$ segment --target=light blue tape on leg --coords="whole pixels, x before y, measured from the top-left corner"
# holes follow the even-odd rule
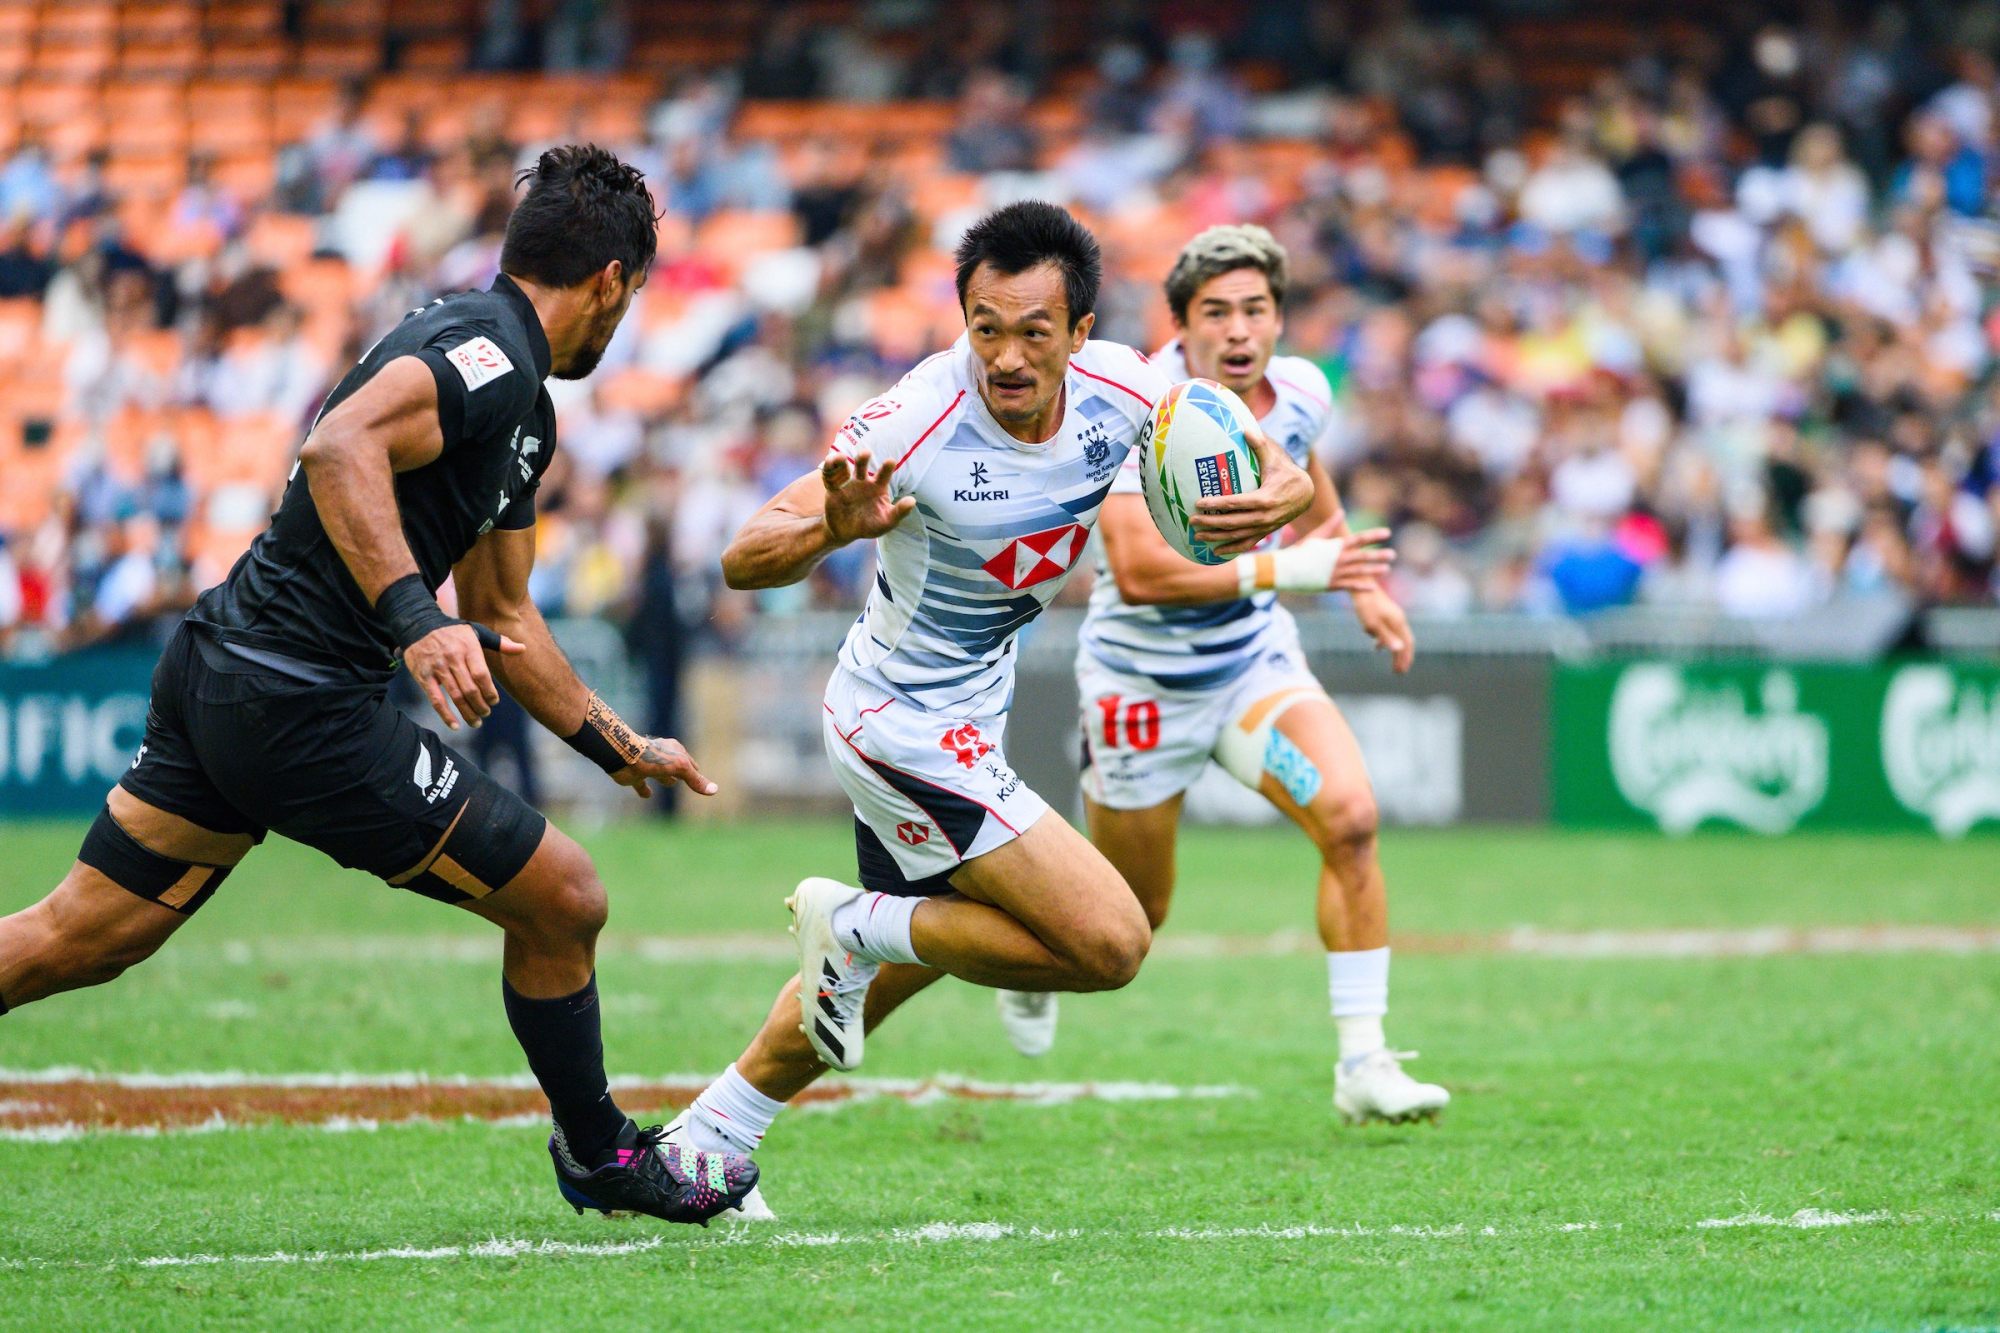
[[[1264,754],[1264,767],[1281,785],[1292,800],[1301,807],[1308,805],[1321,786],[1321,774],[1309,757],[1281,732],[1273,728]]]

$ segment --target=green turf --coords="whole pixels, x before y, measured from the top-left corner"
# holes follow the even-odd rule
[[[1242,1098],[1060,1106],[876,1103],[781,1121],[760,1157],[781,1223],[772,1231],[694,1233],[573,1216],[556,1200],[533,1132],[472,1124],[337,1135],[296,1129],[1,1145],[0,1321],[10,1327],[350,1326],[1063,1327],[1960,1329],[2000,1325],[2000,1196],[1993,1108],[2000,1103],[2000,974],[1991,955],[1596,961],[1414,952],[1398,959],[1390,1033],[1457,1097],[1442,1126],[1348,1131],[1331,1123],[1323,966],[1314,957],[1156,959],[1126,992],[1067,1000],[1057,1051],[1033,1063],[1006,1048],[984,991],[941,986],[870,1045],[869,1074],[959,1073],[993,1080],[1119,1078],[1241,1085]],[[476,920],[344,874],[313,854],[277,844],[262,850],[161,956],[118,983],[0,1018],[0,1066],[142,1070],[518,1072],[491,962],[369,960],[363,944],[488,931]],[[1428,934],[1592,927],[2000,923],[1994,843],[1891,838],[1694,839],[1461,831],[1387,836],[1395,925]],[[837,825],[621,829],[590,840],[614,893],[613,936],[783,930],[777,898],[801,872],[843,868],[852,849]],[[613,946],[603,964],[608,1049],[618,1072],[713,1071],[736,1053],[787,970],[781,962],[655,964]],[[1310,855],[1295,837],[1276,831],[1191,833],[1172,932],[1248,934],[1309,925]],[[143,1268],[142,1256],[461,1247],[492,1239],[661,1243],[638,1254]],[[0,912],[32,901],[68,864],[80,828],[0,825]],[[1701,1229],[1701,1220],[1813,1210],[1887,1217],[1846,1227]],[[912,1240],[906,1232],[935,1222],[1011,1225],[1002,1239]],[[1341,1235],[1161,1235],[1312,1225]],[[779,1245],[770,1237],[800,1232],[842,1244]]]

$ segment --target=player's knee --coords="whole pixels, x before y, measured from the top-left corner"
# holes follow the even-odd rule
[[[1373,855],[1379,829],[1379,813],[1372,792],[1364,784],[1326,792],[1314,806],[1313,831],[1315,841],[1327,861],[1350,860]]]
[[[1079,933],[1070,957],[1077,990],[1109,990],[1122,988],[1135,978],[1149,950],[1152,934],[1145,913],[1139,910],[1135,901],[1132,910],[1110,914]]]
[[[608,921],[608,895],[590,857],[580,848],[571,843],[560,858],[546,869],[547,878],[541,892],[536,895],[535,927],[538,933],[553,942],[592,944]]]

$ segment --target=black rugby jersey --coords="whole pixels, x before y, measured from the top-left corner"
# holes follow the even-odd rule
[[[415,354],[428,365],[436,382],[444,450],[435,461],[395,476],[394,485],[403,531],[426,586],[434,592],[482,534],[493,528],[520,529],[535,522],[534,493],[555,449],[555,410],[543,384],[551,368],[551,352],[537,313],[521,289],[503,273],[488,290],[445,296],[411,313],[371,348],[328,396],[321,418],[396,358]],[[377,617],[324,529],[302,468],[295,467],[273,521],[220,584],[202,594],[187,620],[226,644],[313,662],[355,682],[386,683],[395,671],[397,646]]]

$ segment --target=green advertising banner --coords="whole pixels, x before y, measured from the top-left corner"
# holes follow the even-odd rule
[[[35,665],[0,663],[0,817],[93,813],[133,758],[143,738],[150,678],[158,654],[153,649],[92,649]]]
[[[1557,668],[1551,709],[1553,808],[1558,823],[1655,827],[1674,834],[1717,824],[1777,835],[1798,828],[1924,828],[1953,839],[1981,826],[2000,830],[2000,663],[1922,662],[1874,667],[1769,663],[1648,661]]]

